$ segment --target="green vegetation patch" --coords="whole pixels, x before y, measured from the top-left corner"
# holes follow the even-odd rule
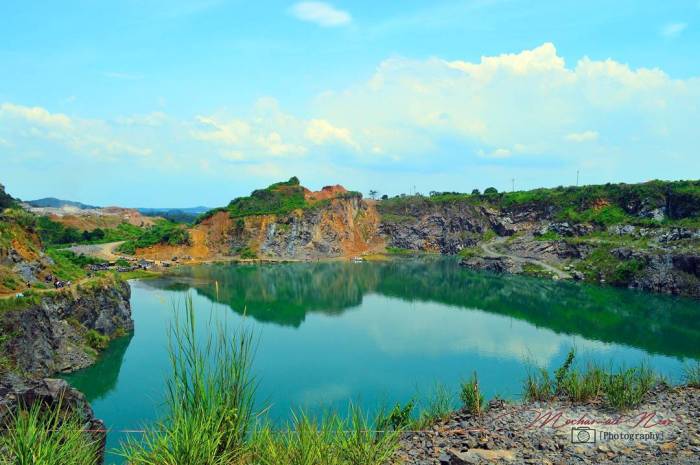
[[[88,346],[95,350],[99,352],[105,350],[108,346],[110,340],[108,336],[104,335],[93,329],[89,329],[85,334],[85,339]]]
[[[195,221],[196,225],[220,212],[227,211],[231,218],[241,219],[248,216],[265,215],[285,215],[297,210],[312,210],[322,208],[330,204],[331,199],[325,199],[309,203],[305,198],[305,188],[301,186],[298,178],[294,176],[287,181],[273,184],[264,189],[254,190],[250,196],[240,197],[231,201],[227,207],[213,209],[201,215]],[[362,198],[362,193],[354,191],[349,191],[338,194],[335,198],[341,199]]]
[[[639,218],[635,218],[628,214],[620,207],[612,205],[608,205],[600,208],[589,208],[582,211],[578,211],[572,207],[568,207],[561,211],[557,216],[558,221],[566,221],[574,223],[593,223],[605,226],[626,223],[634,223],[639,222]]]
[[[243,259],[257,259],[258,257],[257,252],[250,247],[248,246],[242,248],[237,251],[238,255]]]
[[[556,241],[561,240],[563,239],[561,235],[560,235],[554,231],[550,230],[549,230],[545,233],[540,235],[534,236],[535,240],[540,241]]]
[[[547,278],[552,278],[552,273],[541,266],[537,264],[528,262],[523,264],[523,274],[536,277]]]
[[[227,209],[231,217],[234,218],[256,215],[277,214],[286,214],[296,209],[303,209],[309,206],[304,197],[304,189],[300,184],[298,178],[292,177],[288,181],[273,184],[266,188],[253,191],[250,196],[237,198],[230,202]]]
[[[41,300],[40,296],[37,292],[30,290],[25,290],[20,297],[11,296],[0,298],[0,312],[21,309],[27,308],[27,307],[38,304]]]
[[[526,191],[506,192],[498,192],[492,188],[486,189],[482,195],[475,189],[471,194],[451,192],[431,192],[430,196],[402,194],[394,197],[381,200],[378,204],[378,208],[383,217],[389,214],[410,216],[410,212],[417,211],[435,205],[443,204],[488,205],[502,209],[532,208],[544,211],[552,207],[560,220],[577,223],[588,222],[604,225],[627,223],[651,226],[666,224],[674,225],[681,220],[685,225],[695,227],[700,225],[700,181],[680,181],[670,182],[657,180],[638,184],[614,184],[544,188]],[[659,208],[665,209],[667,217],[664,221],[660,222],[650,218],[642,218],[635,215],[643,210],[647,212]]]
[[[458,252],[458,256],[465,258],[470,258],[477,257],[481,255],[481,251],[479,247],[475,246],[471,246],[473,247],[465,247]]]
[[[153,226],[140,230],[140,234],[137,239],[130,240],[119,246],[118,251],[128,254],[134,254],[136,249],[149,247],[160,244],[173,245],[182,245],[190,243],[190,236],[185,226],[181,224],[177,224],[166,220],[159,220]]]
[[[611,284],[616,285],[624,285],[628,283],[636,277],[643,273],[647,265],[642,259],[635,258],[631,258],[627,260],[622,260],[616,257],[611,251],[616,246],[605,243],[603,244],[595,244],[596,248],[583,260],[576,263],[575,268],[582,273],[587,281],[596,282],[602,279]]]
[[[386,253],[390,255],[413,255],[418,253],[420,252],[412,249],[408,249],[396,247],[386,247]]]
[[[65,281],[74,281],[86,276],[85,266],[94,263],[100,263],[100,260],[82,255],[77,255],[70,251],[66,250],[48,249],[45,253],[55,262],[50,268],[51,273],[60,280]]]
[[[60,223],[54,221],[47,217],[41,216],[36,218],[36,227],[43,243],[47,246],[52,246],[72,244],[81,244],[102,243],[133,240],[138,238],[143,232],[142,228],[126,223],[121,223],[115,228],[106,228],[108,229],[97,228],[92,231],[80,231],[73,227],[67,227]]]

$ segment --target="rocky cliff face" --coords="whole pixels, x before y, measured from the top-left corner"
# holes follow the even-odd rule
[[[668,252],[650,252],[638,251],[624,247],[611,250],[614,256],[624,262],[637,263],[639,270],[635,273],[631,273],[622,284],[628,287],[653,292],[659,292],[673,294],[680,294],[700,298],[700,254],[696,253]]]
[[[298,209],[286,214],[264,214],[233,218],[225,211],[218,212],[203,221],[189,232],[193,242],[189,247],[169,250],[165,256],[185,255],[200,259],[241,255],[242,258],[263,258],[308,260],[357,255],[382,245],[382,238],[378,235],[379,217],[373,205],[357,196],[342,197],[321,199],[310,208]],[[157,258],[154,250],[141,250],[140,255]]]
[[[460,203],[433,203],[426,201],[419,201],[401,208],[380,208],[382,215],[380,230],[388,246],[406,249],[435,252],[446,254],[455,254],[464,248],[474,246],[481,237],[489,231],[494,231],[498,234],[506,236],[511,235],[517,230],[511,218],[491,208]]]
[[[284,216],[270,215],[245,218],[245,228],[234,228],[230,237],[232,248],[250,247],[266,257],[294,259],[313,259],[354,255],[368,251],[373,243],[378,240],[377,234],[379,219],[373,207],[358,197],[341,199],[332,199],[316,208],[297,211]]]
[[[133,330],[129,300],[130,289],[127,283],[119,281],[102,283],[59,292],[45,293],[37,302],[24,307],[5,311],[0,317],[0,325],[5,336],[4,348],[5,354],[18,371],[33,377],[48,376],[57,372],[67,372],[86,367],[93,363],[101,344],[112,338]]]

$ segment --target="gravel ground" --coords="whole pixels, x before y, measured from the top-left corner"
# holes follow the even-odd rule
[[[608,410],[599,405],[573,405],[567,402],[557,401],[522,405],[492,401],[487,411],[477,418],[463,411],[456,412],[447,420],[434,425],[430,431],[405,434],[397,455],[397,462],[407,465],[523,464],[563,465],[576,464],[664,464],[673,465],[700,464],[700,389],[688,387],[670,388],[660,385],[639,408],[623,413]],[[622,435],[611,439],[610,434]]]

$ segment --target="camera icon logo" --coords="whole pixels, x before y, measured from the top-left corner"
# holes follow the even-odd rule
[[[576,444],[587,443],[596,443],[596,430],[591,428],[585,427],[573,427],[571,431],[571,439],[572,443]]]

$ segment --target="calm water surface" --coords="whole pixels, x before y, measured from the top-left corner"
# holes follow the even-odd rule
[[[630,365],[645,361],[670,378],[679,379],[684,362],[700,358],[700,323],[698,301],[569,283],[478,273],[460,268],[454,259],[428,258],[376,263],[321,263],[262,265],[208,265],[178,269],[171,277],[131,282],[135,334],[115,341],[94,366],[66,377],[73,385],[85,393],[97,415],[113,430],[108,437],[108,447],[117,447],[126,434],[117,431],[137,429],[154,421],[162,410],[164,381],[168,374],[167,332],[187,292],[192,292],[202,332],[209,331],[211,319],[235,326],[244,319],[254,327],[259,343],[254,366],[260,382],[259,398],[271,406],[270,415],[277,420],[287,419],[292,408],[304,407],[316,411],[332,407],[345,409],[350,399],[367,407],[428,396],[439,382],[456,392],[460,381],[476,370],[485,394],[517,398],[529,363],[555,367],[560,364],[573,344],[581,359],[616,365]],[[119,462],[113,455],[107,461]]]

